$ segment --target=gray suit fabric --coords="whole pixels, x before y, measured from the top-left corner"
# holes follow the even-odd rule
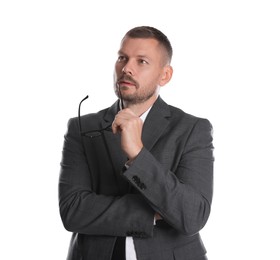
[[[120,135],[107,131],[102,135],[93,138],[81,137],[78,118],[70,119],[64,142],[59,183],[59,202],[61,218],[66,229],[73,232],[67,260],[110,260],[114,245],[117,236],[133,236],[137,260],[182,260],[199,260],[206,259],[206,250],[200,237],[199,232],[207,222],[210,212],[213,190],[213,161],[212,126],[208,120],[200,118],[187,114],[181,110],[167,104],[159,97],[148,114],[143,127],[142,138],[144,147],[128,169],[123,166],[127,159],[120,147]],[[115,102],[112,106],[99,112],[81,117],[82,131],[105,128],[111,124],[118,110],[118,102]],[[159,213],[164,218],[153,225],[155,212]]]

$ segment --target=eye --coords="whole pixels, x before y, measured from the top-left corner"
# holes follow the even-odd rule
[[[141,64],[148,64],[148,62],[146,60],[142,59],[140,59],[139,62]]]
[[[126,59],[126,57],[121,55],[121,56],[118,57],[117,61],[120,62],[127,60]]]

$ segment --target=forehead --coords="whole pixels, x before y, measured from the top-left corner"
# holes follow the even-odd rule
[[[146,39],[142,38],[131,38],[127,37],[122,40],[119,52],[123,54],[125,54],[129,56],[135,56],[133,55],[140,56],[156,56],[160,55],[160,46],[158,41],[154,39],[150,38]]]

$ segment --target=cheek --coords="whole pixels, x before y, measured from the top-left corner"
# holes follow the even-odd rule
[[[145,79],[147,80],[148,84],[155,86],[159,85],[161,77],[157,70],[154,71],[148,75]]]
[[[156,88],[159,84],[159,82],[157,78],[153,77],[145,77],[147,78],[142,78],[142,80],[140,80],[139,84],[140,82],[140,84],[146,92],[148,89],[152,90]]]
[[[122,68],[124,68],[120,65],[122,64],[116,63],[115,66],[115,75],[120,75],[121,71],[122,73]]]

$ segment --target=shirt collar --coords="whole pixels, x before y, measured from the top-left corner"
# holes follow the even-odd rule
[[[152,106],[148,108],[140,117],[143,122],[144,122],[148,114],[152,107]],[[119,103],[119,109],[121,110],[122,109],[122,105],[120,101]]]
[[[141,118],[144,123],[145,121],[145,120],[148,114],[152,107],[152,106],[146,110],[140,117]]]

